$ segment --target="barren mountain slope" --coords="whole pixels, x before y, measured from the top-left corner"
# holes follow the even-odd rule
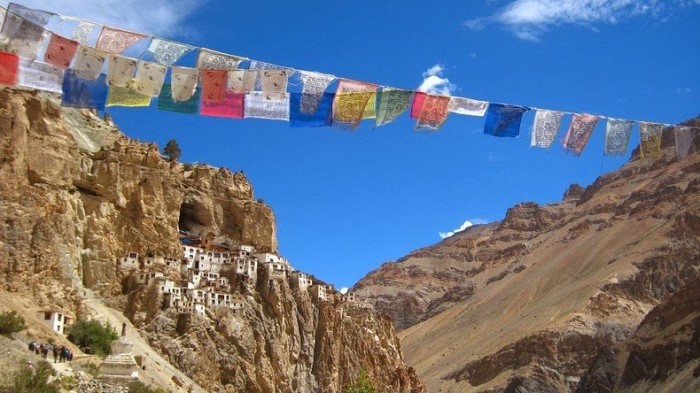
[[[632,335],[649,311],[700,275],[700,154],[694,153],[679,162],[674,155],[672,133],[665,133],[663,142],[665,149],[660,160],[639,160],[636,156],[619,170],[601,177],[585,190],[572,186],[562,203],[542,207],[530,202],[511,208],[503,222],[473,227],[438,244],[415,252],[398,262],[386,264],[363,279],[356,287],[359,293],[374,300],[378,308],[392,315],[400,328],[424,321],[401,332],[407,362],[414,367],[431,392],[500,391],[573,391],[602,348],[621,342]],[[696,137],[695,152],[700,144]]]

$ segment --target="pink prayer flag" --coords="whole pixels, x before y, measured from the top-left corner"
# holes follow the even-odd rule
[[[52,34],[44,57],[46,62],[60,68],[64,69],[68,68],[78,48],[79,44],[80,43],[55,34]]]
[[[566,134],[565,139],[563,144],[566,150],[576,155],[580,155],[587,144],[594,129],[600,117],[598,116],[586,114],[575,114],[572,119],[570,126]]]
[[[426,93],[416,91],[414,95],[410,113],[410,118],[414,119],[418,119],[425,102],[427,95]]]
[[[119,54],[140,40],[147,36],[140,34],[107,27],[103,27],[96,44],[96,49],[102,50],[102,51],[114,54]]]
[[[210,116],[232,118],[244,118],[244,106],[245,94],[225,92],[222,101],[219,102],[205,101],[203,95],[200,110],[200,114]]]

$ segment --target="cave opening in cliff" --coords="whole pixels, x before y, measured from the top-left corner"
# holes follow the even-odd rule
[[[206,220],[203,207],[193,203],[183,202],[181,205],[178,223],[179,230],[193,233],[197,232],[207,225],[207,220]]]

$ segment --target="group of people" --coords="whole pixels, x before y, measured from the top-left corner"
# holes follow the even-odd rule
[[[53,353],[54,363],[59,362],[72,361],[73,357],[73,353],[69,348],[64,345],[60,346],[54,345],[50,343],[40,344],[33,340],[28,344],[28,349],[36,354],[44,357],[44,359],[49,359],[49,354]]]

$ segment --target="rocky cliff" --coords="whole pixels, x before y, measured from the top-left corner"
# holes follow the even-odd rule
[[[678,310],[677,315],[669,316],[667,302],[678,302],[674,296],[691,291],[700,273],[700,138],[695,138],[694,153],[679,161],[675,156],[673,133],[664,132],[662,157],[657,160],[641,160],[635,152],[630,162],[587,187],[571,186],[562,202],[546,206],[526,202],[509,209],[503,221],[474,226],[438,244],[416,251],[396,262],[387,263],[361,280],[354,289],[359,296],[372,299],[377,309],[390,315],[400,330],[408,364],[414,366],[430,391],[473,392],[606,391],[586,388],[604,380],[609,391],[664,385],[698,364],[697,343],[698,326],[691,310]],[[648,322],[655,315],[662,320],[670,317],[675,323]]]
[[[366,308],[343,305],[338,299],[323,303],[313,302],[306,291],[292,290],[287,281],[271,283],[262,277],[254,287],[235,280],[235,292],[244,297],[245,307],[239,310],[221,309],[200,318],[161,309],[162,299],[151,287],[134,285],[129,275],[117,269],[117,258],[128,252],[180,258],[179,229],[201,235],[213,234],[218,243],[253,245],[259,251],[277,251],[274,216],[269,207],[254,199],[252,187],[243,174],[203,165],[192,166],[168,162],[160,155],[157,146],[127,139],[114,124],[91,111],[59,107],[57,97],[36,92],[0,88],[0,293],[23,300],[16,304],[31,304],[29,311],[23,310],[33,325],[32,310],[55,308],[83,317],[96,312],[100,307],[85,307],[84,299],[95,289],[106,303],[125,311],[147,340],[171,362],[209,390],[265,392],[339,391],[364,367],[383,392],[419,392],[424,390],[412,370],[404,365],[397,337],[390,322]],[[8,302],[0,309],[12,308]]]

